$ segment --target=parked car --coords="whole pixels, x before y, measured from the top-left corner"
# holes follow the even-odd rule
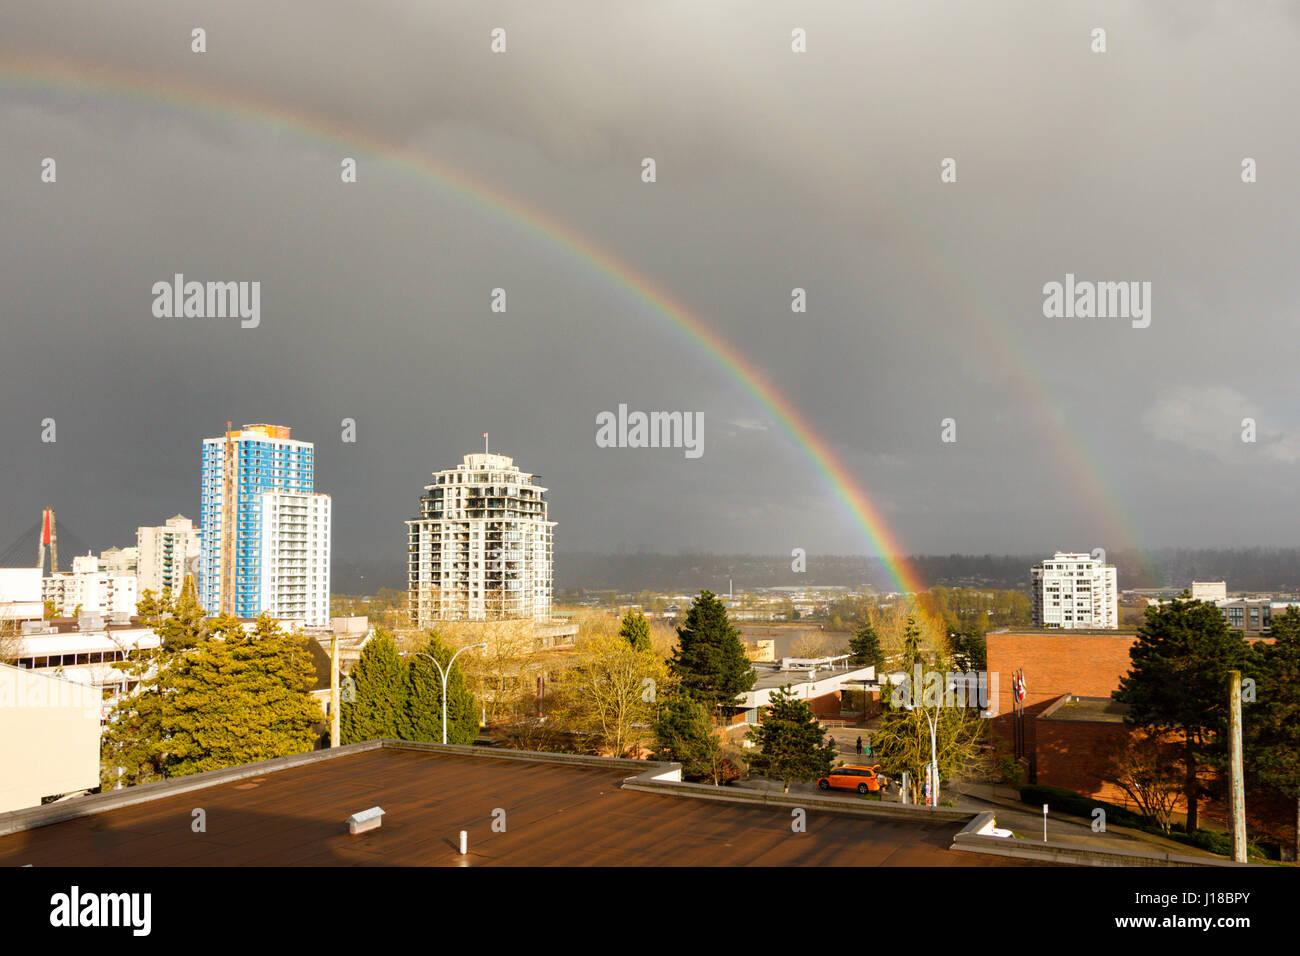
[[[888,780],[879,773],[880,765],[846,765],[834,768],[827,776],[818,779],[817,784],[822,790],[839,789],[855,790],[860,793],[878,792],[888,784]]]

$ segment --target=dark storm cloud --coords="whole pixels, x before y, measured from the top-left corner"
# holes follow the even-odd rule
[[[775,382],[846,462],[911,551],[1001,551],[1105,546],[1124,512],[1139,543],[1213,545],[1295,542],[1288,515],[1300,426],[1293,399],[1297,137],[1289,100],[1297,84],[1295,7],[1168,3],[1057,10],[1034,4],[545,4],[350,3],[84,4],[0,9],[0,58],[32,54],[156,80],[161,90],[191,84],[400,142],[546,212],[669,290]],[[797,443],[727,370],[645,302],[557,244],[464,196],[350,145],[324,141],[253,120],[101,89],[0,81],[0,201],[5,280],[0,545],[51,506],[94,547],[129,543],[134,526],[197,510],[199,441],[233,420],[282,422],[318,447],[318,488],[335,496],[337,561],[398,560],[425,477],[479,447],[481,433],[549,485],[558,548],[850,552],[867,543]],[[196,279],[261,281],[263,324],[153,318],[150,286],[178,272]],[[618,406],[703,412],[706,453],[596,448],[595,415]],[[1096,281],[1152,282],[1153,322],[1043,318],[1042,286],[1070,274]],[[1242,408],[1260,419],[1260,443],[1239,442]],[[361,159],[359,183],[338,182],[342,155]],[[38,182],[41,157],[58,158],[58,184]],[[505,26],[510,52],[490,55],[488,32]],[[1260,182],[1240,183],[1242,157],[1258,158]],[[808,289],[809,313],[790,313],[791,287]],[[192,27],[207,29],[209,53],[188,52]],[[957,158],[958,182],[939,184],[939,161]],[[808,30],[809,53],[789,52],[792,27]],[[657,158],[659,182],[638,181],[643,156]],[[1108,53],[1090,53],[1090,30],[1107,28]],[[40,420],[57,419],[58,443],[40,444]],[[357,419],[358,444],[339,442],[342,418]],[[957,444],[940,443],[940,420],[957,418]],[[494,287],[508,289],[508,313],[488,311]]]

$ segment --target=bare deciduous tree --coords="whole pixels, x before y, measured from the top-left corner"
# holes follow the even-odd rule
[[[14,619],[0,618],[0,663],[13,664],[19,657],[22,639],[21,622]]]
[[[825,636],[816,632],[803,635],[794,642],[791,648],[791,656],[798,658],[817,658],[825,655],[828,642]]]
[[[1175,745],[1156,737],[1144,734],[1132,740],[1113,760],[1112,775],[1119,786],[1136,804],[1144,816],[1167,834],[1170,830],[1172,814],[1183,790],[1184,778],[1180,749]]]
[[[509,720],[517,714],[520,698],[533,695],[536,679],[546,668],[546,654],[538,645],[533,622],[529,620],[494,620],[467,622],[439,622],[437,631],[449,645],[457,648],[480,642],[486,642],[487,648],[465,652],[456,661],[463,670],[476,698],[484,708],[488,721]]]

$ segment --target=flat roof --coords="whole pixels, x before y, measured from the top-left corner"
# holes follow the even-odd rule
[[[0,866],[207,866],[362,865],[419,866],[507,865],[522,866],[736,866],[755,865],[856,866],[965,866],[1018,865],[1021,861],[949,850],[962,822],[849,815],[809,806],[806,833],[792,833],[790,807],[633,791],[619,786],[630,774],[627,761],[576,765],[518,754],[518,760],[474,753],[429,752],[385,745],[258,774],[255,765],[241,778],[0,836]],[[347,834],[346,818],[375,805],[385,810],[381,828],[354,836]],[[195,833],[191,827],[195,807],[206,811],[206,833]],[[493,812],[506,811],[506,833],[492,832]],[[468,831],[468,856],[460,856],[457,845],[460,830]]]
[[[1123,723],[1124,717],[1130,710],[1129,705],[1105,697],[1084,697],[1068,695],[1037,718],[1041,720],[1110,723]]]
[[[1013,628],[1001,628],[987,632],[986,637],[995,636],[1114,636],[1135,637],[1138,629],[1131,627],[1106,629],[1102,628],[1050,628],[1028,627],[1015,627]]]
[[[108,652],[141,647],[157,647],[162,641],[153,632],[141,627],[135,635],[122,632],[84,631],[63,632],[51,634],[33,634],[20,637],[19,657],[48,656],[52,654]],[[121,644],[109,637],[109,633],[117,633],[121,640]]]
[[[858,674],[853,680],[865,680],[870,667],[847,666],[825,667],[817,667],[814,678],[810,681],[806,668],[796,668],[789,670],[772,670],[770,664],[763,662],[753,662],[757,675],[753,691],[775,689],[789,684],[796,687],[814,682],[819,682],[833,678],[843,678]]]

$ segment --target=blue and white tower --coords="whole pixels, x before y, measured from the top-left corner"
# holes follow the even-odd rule
[[[202,541],[199,590],[200,601],[207,613],[252,617],[266,610],[277,618],[298,619],[311,626],[326,626],[329,614],[330,497],[314,493],[314,445],[291,439],[289,427],[252,423],[203,441],[201,492]]]

